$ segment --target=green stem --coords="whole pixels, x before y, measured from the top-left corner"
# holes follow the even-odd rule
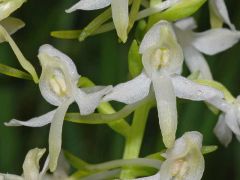
[[[127,137],[128,134],[130,130],[130,127],[128,123],[122,118],[118,118],[118,119],[119,120],[108,123],[108,126],[113,129],[113,130],[117,132],[125,137]],[[104,103],[106,102],[102,103],[101,103],[98,108],[98,111],[103,114],[111,114],[116,113],[116,112],[109,103]]]
[[[135,111],[129,135],[126,140],[126,143],[124,151],[123,159],[129,159],[138,158],[139,156],[143,138],[148,115],[150,109],[152,105],[153,104],[149,102],[141,106]],[[131,167],[129,166],[130,167],[125,167],[121,173],[120,179],[130,179],[135,177],[131,177]]]

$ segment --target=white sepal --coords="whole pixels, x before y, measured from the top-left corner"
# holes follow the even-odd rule
[[[203,101],[210,100],[214,98],[219,98],[219,99],[224,97],[223,93],[220,91],[211,87],[206,86],[198,84],[182,76],[174,76],[173,78],[172,76],[172,81],[176,95],[176,96],[180,98],[192,100],[197,101]]]
[[[65,11],[68,13],[70,13],[77,10],[92,10],[101,9],[110,5],[111,1],[112,0],[80,0],[79,2],[74,5],[70,8]]]
[[[215,127],[214,128],[214,132],[220,142],[226,147],[228,146],[232,139],[232,132],[231,130],[227,125],[225,121],[225,115],[223,114],[222,113],[219,117],[218,121]]]
[[[107,87],[103,87],[102,89],[95,92],[90,93],[86,93],[80,89],[76,89],[75,95],[74,96],[79,108],[81,116],[82,115],[86,115],[94,112],[94,111],[99,104],[102,100],[102,97],[107,94],[107,93],[111,91],[112,87],[113,86],[105,86]]]
[[[103,101],[109,101],[113,100],[127,104],[131,104],[136,103],[136,102],[141,100],[146,97],[149,93],[151,81],[145,74],[143,71],[140,75],[129,81],[124,83],[119,84],[113,88],[113,90],[103,98]]]
[[[27,154],[24,161],[23,166],[23,173],[24,179],[29,180],[36,180],[40,179],[39,171],[40,167],[39,166],[39,162],[44,153],[45,153],[46,149],[40,149],[37,148],[30,150]]]
[[[194,38],[192,42],[193,46],[201,52],[208,55],[213,55],[223,51],[231,47],[239,41],[240,37],[240,32],[238,31],[232,31],[224,28],[220,28],[218,29],[213,29],[209,30],[199,33],[194,33]]]
[[[200,78],[202,79],[206,79],[210,80],[214,78],[212,78],[212,74],[211,72],[208,64],[206,60],[202,54],[193,47],[194,46],[188,45],[190,46],[184,46],[183,49],[184,54],[185,58],[185,62],[187,65],[189,69],[192,73],[200,71]]]
[[[113,21],[119,38],[125,43],[127,40],[128,33],[127,31],[129,22],[128,11],[128,0],[113,0],[111,1],[112,15]]]
[[[54,111],[51,111],[45,114],[31,119],[27,121],[21,121],[14,119],[7,123],[3,123],[7,126],[20,126],[37,127],[41,127],[46,125],[50,123],[51,123],[55,113],[56,113],[56,110],[52,110]]]
[[[231,23],[228,12],[227,8],[225,4],[224,0],[211,0],[209,1],[210,9],[214,15],[218,17],[218,19],[224,23],[225,23],[233,30],[235,30],[235,26]]]

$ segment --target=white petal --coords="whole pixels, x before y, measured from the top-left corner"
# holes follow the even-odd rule
[[[197,26],[195,19],[192,17],[189,18],[185,18],[187,19],[180,20],[175,23],[175,27],[176,25],[179,29],[184,30],[192,30],[198,27]]]
[[[3,123],[7,126],[20,126],[37,127],[41,127],[46,125],[52,122],[52,120],[56,111],[57,110],[52,110],[54,111],[51,111],[45,114],[31,119],[27,121],[21,121],[14,119],[7,123]]]
[[[220,18],[222,22],[226,23],[232,30],[235,30],[235,26],[231,23],[228,12],[227,8],[225,4],[224,0],[210,0],[210,8],[213,12],[214,13]]]
[[[198,72],[199,70],[201,79],[206,79],[211,80],[213,79],[212,76],[210,69],[206,60],[203,55],[194,48],[195,47],[189,46],[184,46],[183,50],[186,64],[192,73],[197,72]]]
[[[17,9],[21,7],[22,5],[26,0],[3,0],[5,1],[1,1],[0,8],[0,21],[6,18]]]
[[[227,147],[230,142],[231,142],[232,138],[232,132],[230,128],[228,127],[225,121],[225,115],[223,114],[222,113],[219,117],[218,121],[215,127],[214,128],[214,132],[217,137],[222,144]]]
[[[69,100],[65,102],[60,106],[57,109],[52,121],[49,134],[49,167],[52,173],[56,169],[59,155],[61,150],[62,138],[62,128],[65,115],[69,106],[72,102],[72,99],[69,99]]]
[[[215,97],[213,98],[212,98],[208,100],[207,101],[207,102],[223,112],[225,112],[225,113],[231,109],[232,108],[232,104],[230,104],[223,99],[224,98]]]
[[[221,28],[217,29],[213,29],[200,33],[195,33],[195,36],[192,43],[195,48],[204,53],[209,55],[213,55],[223,51],[231,47],[239,41],[240,36],[240,32],[236,31],[232,31],[227,29]]]
[[[103,89],[93,93],[86,93],[80,89],[76,89],[75,96],[75,100],[77,103],[79,107],[81,115],[86,115],[94,112],[94,111],[99,104],[102,100],[102,97],[106,94],[111,91],[112,87],[113,86],[108,86]]]
[[[177,117],[176,100],[175,91],[174,93],[173,85],[170,78],[165,76],[160,76],[156,75],[154,75],[152,80],[156,99],[157,103],[158,114],[160,127],[163,138],[163,141],[166,147],[172,147],[173,144],[175,140],[175,135],[177,127]]]
[[[74,5],[70,8],[65,11],[65,12],[70,13],[77,10],[92,10],[101,9],[110,5],[111,1],[112,0],[80,0],[79,2]]]
[[[127,38],[127,30],[129,21],[128,12],[128,0],[112,0],[111,4],[112,12],[112,16],[115,27],[119,38],[124,42],[126,42]]]
[[[24,179],[29,180],[36,180],[40,178],[39,171],[39,162],[44,153],[45,153],[46,149],[40,149],[37,148],[30,150],[27,154],[24,161],[23,166],[23,171]]]
[[[0,22],[0,23],[6,30],[10,35],[13,34],[17,31],[25,26],[25,23],[21,20],[17,18],[11,17],[7,17],[9,18],[4,19],[1,21]],[[5,37],[4,39],[1,35],[0,37],[0,43],[5,41]]]
[[[133,79],[127,82],[119,84],[113,88],[113,90],[102,99],[105,101],[110,101],[112,100],[120,102],[127,104],[131,104],[136,103],[136,102],[141,100],[146,97],[149,93],[151,81],[145,74],[143,71],[140,75]]]
[[[172,80],[172,81],[176,95],[176,96],[180,98],[187,99],[191,100],[198,101],[208,100],[216,97],[221,98],[223,98],[224,97],[222,92],[215,89],[214,88],[198,84],[181,76],[175,76],[171,78]]]
[[[0,180],[24,180],[24,178],[20,176],[12,174],[4,174],[0,173]]]
[[[236,135],[240,135],[240,129],[238,120],[237,113],[238,109],[233,108],[229,110],[225,113],[225,122],[228,126]]]

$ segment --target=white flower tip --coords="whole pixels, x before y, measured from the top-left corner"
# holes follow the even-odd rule
[[[78,10],[74,8],[70,8],[64,11],[67,13],[73,13],[71,12]]]
[[[30,150],[27,154],[24,161],[23,166],[24,175],[24,179],[39,179],[39,161],[45,152],[46,151],[45,147],[44,149],[35,148],[35,149]]]
[[[39,55],[41,53],[45,53],[49,54],[49,52],[50,52],[54,49],[55,49],[52,45],[48,44],[43,44],[45,45],[40,46],[39,51]]]
[[[200,147],[201,149],[202,139],[203,141],[203,136],[200,132],[194,131],[190,131],[192,132],[186,132],[183,136],[188,138],[194,143],[198,145],[200,145],[199,149]]]
[[[21,126],[21,125],[18,120],[14,119],[10,120],[9,122],[5,122],[4,125],[7,126]]]
[[[128,38],[127,32],[125,32],[121,34],[120,33],[119,37],[123,43],[127,43],[126,42]]]
[[[69,9],[65,10],[66,13],[70,13],[77,10],[95,10],[104,8],[110,5],[111,1],[112,0],[80,0],[79,2],[75,4],[71,7]]]

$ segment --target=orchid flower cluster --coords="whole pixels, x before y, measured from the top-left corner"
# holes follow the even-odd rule
[[[37,56],[43,71],[39,78],[36,72],[34,66],[26,59],[10,35],[24,26],[24,21],[8,16],[22,5],[26,0],[0,0],[0,41],[9,43],[20,64],[26,72],[4,65],[0,64],[0,73],[24,79],[31,79],[38,85],[42,97],[55,108],[43,115],[24,121],[13,119],[5,123],[6,126],[17,126],[40,127],[50,124],[48,154],[41,169],[39,162],[46,150],[45,148],[36,148],[29,151],[26,156],[23,165],[23,172],[22,176],[5,173],[0,174],[0,179],[11,180],[79,179],[108,179],[177,180],[200,180],[204,172],[204,159],[203,155],[215,151],[217,146],[202,146],[203,136],[200,132],[189,130],[180,137],[176,137],[178,121],[177,102],[177,98],[195,101],[203,101],[207,104],[206,108],[213,110],[217,115],[220,111],[219,119],[213,131],[223,145],[228,146],[232,139],[233,133],[240,142],[240,97],[234,98],[231,94],[221,83],[214,80],[210,69],[204,55],[214,55],[230,48],[240,40],[240,33],[231,22],[224,0],[208,0],[211,28],[203,32],[196,32],[197,24],[193,15],[207,0],[81,0],[68,9],[65,13],[72,13],[78,10],[94,10],[107,8],[83,29],[79,30],[55,31],[50,34],[54,37],[64,39],[78,39],[82,42],[89,36],[115,30],[120,42],[124,43],[128,41],[129,34],[134,28],[136,23],[136,34],[129,51],[129,72],[131,76],[130,80],[117,85],[97,86],[91,80],[79,74],[73,60],[67,55],[49,44],[41,45]],[[105,124],[124,137],[126,141],[124,150],[123,159],[97,164],[90,164],[66,151],[61,153],[62,149],[62,131],[64,120],[75,123],[96,124]],[[140,151],[149,110],[157,106],[159,125],[165,149],[142,158],[138,157]],[[121,110],[117,111],[110,105],[111,101],[116,101],[125,105]],[[69,106],[74,103],[78,104],[79,112],[67,113]],[[187,78],[182,75],[182,71],[184,62],[191,73]],[[133,112],[134,114],[131,125],[124,119]],[[70,165],[77,170],[69,176],[69,169]]]

